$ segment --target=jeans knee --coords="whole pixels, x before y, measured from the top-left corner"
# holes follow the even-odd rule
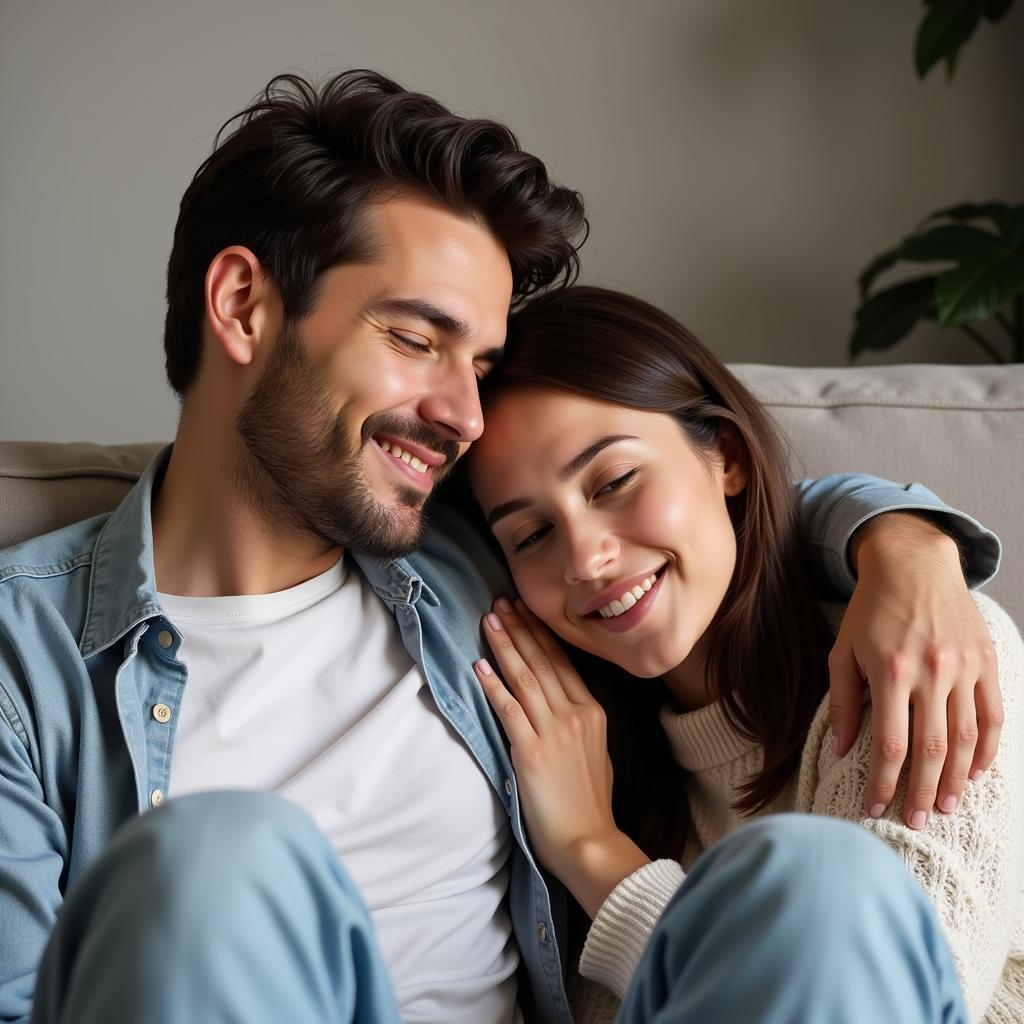
[[[742,827],[713,848],[718,864],[731,865],[734,875],[758,879],[762,891],[789,897],[798,895],[802,902],[830,908],[829,917],[834,917],[853,904],[862,909],[874,899],[888,901],[899,892],[916,899],[916,885],[900,859],[878,838],[858,824],[824,816],[801,814],[778,814],[765,817]]]
[[[196,898],[214,903],[230,897],[231,889],[268,875],[272,879],[299,857],[332,856],[326,839],[305,811],[275,794],[241,791],[219,791],[174,798],[158,808],[132,820],[116,835],[107,852],[122,867],[126,879],[151,892],[158,887],[166,900],[181,896],[195,903]]]
[[[171,842],[185,840],[194,835],[203,835],[205,843],[229,845],[235,853],[242,853],[249,842],[260,842],[264,836],[279,834],[307,835],[319,832],[311,817],[297,805],[277,794],[257,791],[224,790],[192,794],[170,800],[157,809],[146,813],[136,820],[142,829],[151,829]]]
[[[875,993],[874,1006],[932,1006],[938,1001],[956,1004],[955,974],[933,906],[900,859],[882,841],[860,825],[822,816],[786,814],[767,816],[745,826],[712,847],[698,860],[662,917],[645,954],[653,978],[668,979],[682,991],[711,990],[735,997],[733,1010],[715,1019],[747,1019],[740,1003],[782,1007],[771,1019],[891,1019],[874,1011],[849,1017],[850,1010],[865,993]],[[903,1020],[940,1019],[935,1012],[912,1012],[891,1017]]]
[[[875,875],[904,870],[895,854],[879,839],[861,826],[851,822],[820,815],[787,813],[767,816],[740,829],[725,840],[724,844],[733,844],[759,861],[770,861],[806,880],[809,873],[824,880],[848,878],[866,873]]]

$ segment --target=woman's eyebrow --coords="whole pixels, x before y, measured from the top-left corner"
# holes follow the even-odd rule
[[[637,439],[635,435],[627,435],[617,434],[605,436],[596,441],[567,463],[557,474],[560,481],[564,482],[581,472],[598,454],[610,445],[624,441]]]
[[[557,474],[560,481],[564,482],[581,472],[598,454],[610,445],[624,441],[637,439],[635,435],[614,434],[602,437],[587,447],[562,468]],[[535,503],[532,498],[520,497],[496,506],[487,517],[487,523],[490,528],[499,520],[513,513],[529,507]]]
[[[490,513],[487,518],[487,524],[490,528],[495,522],[517,511],[530,507],[534,503],[532,499],[526,498],[517,498],[497,506]]]

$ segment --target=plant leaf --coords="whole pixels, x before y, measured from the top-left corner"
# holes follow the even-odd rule
[[[935,297],[938,322],[943,326],[954,326],[982,319],[991,315],[1007,302],[1024,291],[1024,259],[1005,254],[1000,256],[977,257],[939,275],[936,284]]]
[[[900,260],[912,262],[947,261],[958,262],[978,254],[1006,254],[1006,243],[996,235],[978,228],[956,224],[938,226],[907,237],[897,247],[878,256],[861,274],[858,280],[861,298],[865,298],[876,278]]]
[[[1004,217],[1014,208],[1008,203],[960,203],[955,206],[947,206],[928,215],[925,219],[926,224],[929,220],[937,220],[941,217],[947,217],[951,220],[976,220],[980,217],[986,217],[993,222],[997,222],[999,217]]]
[[[909,261],[953,260],[958,262],[976,255],[1006,255],[1006,243],[998,236],[983,229],[957,224],[939,226],[908,237],[902,245],[902,258]]]
[[[1015,255],[1024,257],[1024,205],[1020,205],[1010,209],[1000,226],[1001,232],[1009,248]]]
[[[858,284],[861,300],[865,299],[870,288],[877,276],[898,262],[901,257],[903,247],[902,242],[900,245],[879,255],[862,272],[858,279]]]
[[[996,22],[1006,15],[1013,3],[1013,0],[985,0],[984,5],[984,16],[991,22]]]
[[[878,350],[890,347],[906,336],[921,318],[934,318],[935,275],[928,275],[898,284],[882,291],[864,301],[855,313],[855,328],[849,343],[851,359],[867,349]]]
[[[936,0],[929,8],[919,28],[915,45],[915,65],[919,79],[923,79],[931,68],[941,60],[950,58],[974,33],[982,14],[982,0]]]
[[[1014,209],[1004,202],[988,202],[986,203],[967,203],[942,209],[929,214],[925,219],[924,224],[940,218],[947,218],[955,220],[972,220],[986,217],[1000,228]]]

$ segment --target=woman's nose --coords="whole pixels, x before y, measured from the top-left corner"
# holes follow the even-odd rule
[[[578,527],[570,532],[565,569],[565,579],[567,583],[574,584],[599,578],[609,572],[614,566],[619,554],[619,545],[613,534],[594,525],[588,528]]]

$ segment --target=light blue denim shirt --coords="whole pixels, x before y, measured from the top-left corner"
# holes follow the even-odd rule
[[[66,891],[101,852],[120,823],[174,794],[168,776],[176,724],[187,670],[177,656],[182,637],[157,600],[150,513],[153,490],[170,452],[165,448],[116,510],[0,552],[0,1021],[28,1021],[37,966]],[[508,905],[521,957],[519,1003],[527,1022],[570,1022],[559,943],[564,917],[564,890],[539,868],[525,835],[515,778],[505,744],[470,666],[483,652],[478,620],[497,595],[511,593],[509,580],[484,543],[455,514],[436,508],[424,545],[410,558],[385,561],[355,558],[370,584],[392,612],[410,655],[423,667],[438,708],[466,743],[507,811],[514,839]],[[871,515],[897,507],[941,512],[945,528],[959,536],[973,584],[992,576],[999,562],[999,541],[975,521],[952,510],[919,485],[904,488],[862,476],[846,475],[799,485],[803,527],[835,589],[848,595],[854,583],[844,556],[851,530]],[[171,707],[170,720],[161,721],[152,711],[159,703]]]

